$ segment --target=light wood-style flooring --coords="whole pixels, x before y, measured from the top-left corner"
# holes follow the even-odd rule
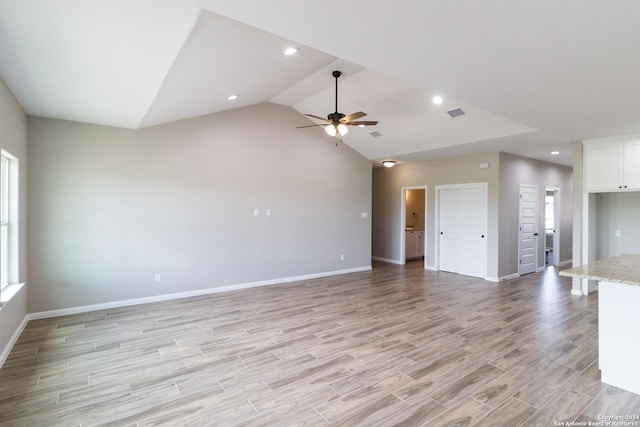
[[[500,284],[452,274],[424,271],[419,261],[403,266],[375,263],[373,271],[34,321],[29,322],[0,371],[0,425],[87,426],[91,425],[254,426],[374,426],[551,426],[560,421],[596,421],[600,416],[640,415],[640,396],[600,383],[597,355],[597,294],[584,297],[570,296],[570,279],[559,276],[554,268]]]

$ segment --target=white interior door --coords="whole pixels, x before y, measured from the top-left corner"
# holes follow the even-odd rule
[[[486,234],[487,210],[487,189],[485,184],[454,186],[438,190],[439,258],[439,270],[447,271],[482,278],[486,278],[487,260],[487,238]]]
[[[460,241],[460,189],[443,189],[438,192],[439,212],[439,269],[441,270],[458,273],[459,269],[458,264]]]
[[[486,238],[486,230],[487,192],[486,188],[464,188],[460,190],[460,211],[461,215],[460,228],[460,254],[459,273],[465,275],[483,278],[486,277],[487,251]]]
[[[538,214],[537,216],[538,208],[538,190],[536,186],[520,185],[519,208],[519,275],[535,272],[537,267],[537,260]]]

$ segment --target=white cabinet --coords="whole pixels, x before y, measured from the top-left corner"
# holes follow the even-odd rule
[[[405,233],[405,259],[411,259],[420,258],[424,256],[424,230],[406,230]]]
[[[585,142],[583,151],[584,155],[584,189],[589,192],[640,190],[640,136],[594,142]]]

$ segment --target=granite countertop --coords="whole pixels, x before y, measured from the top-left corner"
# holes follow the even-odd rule
[[[565,276],[582,278],[592,280],[619,283],[640,286],[640,255],[632,254],[624,254],[619,256],[611,258],[595,261],[585,265],[562,271],[558,274]]]

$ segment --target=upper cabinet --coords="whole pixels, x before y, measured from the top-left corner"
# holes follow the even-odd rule
[[[584,180],[584,189],[588,192],[600,192],[640,190],[640,136],[590,141],[585,141],[583,150],[584,164],[583,172]]]

